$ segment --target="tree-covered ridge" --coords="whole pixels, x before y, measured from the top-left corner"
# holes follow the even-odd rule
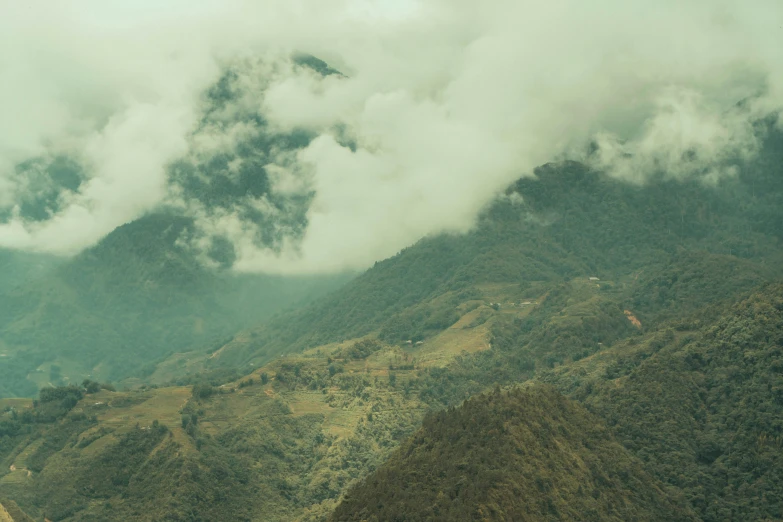
[[[783,371],[783,285],[769,286],[721,312],[708,310],[640,342],[629,341],[618,345],[599,362],[587,361],[542,375],[542,379],[553,383],[584,404],[610,426],[620,442],[645,462],[645,467],[661,480],[682,490],[695,510],[705,521],[778,519],[783,517],[783,482],[780,439],[783,435]]]
[[[696,520],[681,500],[667,492],[663,486],[644,471],[641,463],[616,442],[597,418],[548,387],[534,386],[529,388],[486,394],[469,399],[462,406],[427,417],[420,430],[407,440],[381,468],[348,492],[330,519],[335,521],[500,520]]]
[[[644,470],[665,485],[664,490],[678,493],[700,521],[780,519],[783,479],[780,475],[781,403],[778,396],[782,385],[779,369],[783,342],[783,287],[779,284],[768,285],[736,303],[719,300],[695,313],[616,341],[611,347],[597,350],[586,358],[571,350],[573,357],[556,358],[553,369],[547,369],[552,352],[537,352],[540,340],[552,347],[592,336],[583,332],[572,339],[574,324],[550,338],[552,318],[560,317],[556,306],[576,307],[574,290],[550,294],[555,312],[497,328],[492,350],[457,359],[446,371],[427,371],[416,382],[420,395],[441,404],[454,404],[495,382],[512,383],[531,377],[552,384],[586,407],[606,425],[613,437],[637,458]],[[396,476],[372,475],[373,486],[364,485],[363,499],[335,516],[388,519],[396,509],[410,509],[407,520],[416,512],[405,499],[418,499],[423,510],[438,505],[434,497],[447,487],[435,470],[459,461],[464,449],[443,449],[428,461],[403,460],[434,449],[419,440],[406,442],[403,450],[391,462]],[[458,446],[462,427],[449,425],[440,432],[442,447]],[[681,286],[673,291],[674,305],[681,302],[675,294],[690,291]],[[422,488],[433,496],[423,499]]]

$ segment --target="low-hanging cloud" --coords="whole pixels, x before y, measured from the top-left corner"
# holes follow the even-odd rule
[[[222,236],[234,245],[237,270],[300,273],[361,269],[430,233],[468,230],[485,204],[511,181],[552,158],[581,155],[589,142],[599,146],[591,161],[618,179],[639,183],[656,174],[714,182],[731,174],[730,161],[751,156],[758,147],[752,121],[781,111],[783,99],[783,5],[776,1],[598,2],[560,1],[537,3],[491,0],[479,3],[462,0],[306,0],[257,3],[238,1],[158,4],[143,2],[122,9],[106,2],[78,1],[56,9],[44,2],[0,8],[0,41],[7,50],[0,62],[0,206],[9,216],[0,226],[0,246],[63,253],[75,252],[95,242],[117,226],[165,204],[193,216],[203,233],[201,249],[209,237]],[[247,193],[232,204],[211,207],[191,198],[173,173],[171,164],[204,165],[262,133],[306,133],[308,144],[295,149],[273,146],[258,169],[247,155],[227,163],[222,174],[229,178],[255,172],[269,180],[271,194]],[[33,157],[51,158],[63,154],[76,159],[84,167],[84,179],[76,190],[62,190],[57,207],[46,220],[28,220],[17,208],[25,188],[16,165]],[[206,116],[204,94],[228,69],[232,70],[235,94]],[[290,61],[292,51],[311,53],[344,73],[325,76]],[[281,218],[294,197],[305,204],[306,227]],[[258,242],[259,218],[275,244]]]

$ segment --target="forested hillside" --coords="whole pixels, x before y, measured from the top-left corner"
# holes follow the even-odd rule
[[[776,368],[781,334],[780,285],[765,286],[737,304],[720,300],[657,326],[634,326],[621,304],[632,288],[611,290],[581,278],[550,289],[535,305],[496,309],[485,304],[464,313],[457,325],[419,345],[402,348],[371,339],[321,347],[271,362],[240,381],[120,393],[89,384],[80,391],[46,392],[34,408],[11,403],[5,416],[0,491],[30,513],[45,513],[52,520],[84,520],[120,512],[125,520],[151,520],[191,516],[235,520],[262,516],[266,520],[324,520],[347,489],[381,466],[399,445],[414,447],[422,468],[406,468],[403,452],[390,460],[398,473],[385,490],[406,513],[422,517],[439,504],[445,513],[481,504],[502,519],[502,513],[529,513],[572,520],[568,506],[577,505],[605,517],[662,519],[657,514],[707,520],[744,519],[738,514],[753,513],[760,519],[777,517],[780,498],[776,441],[780,434]],[[488,433],[499,412],[523,424],[528,458],[553,459],[550,466],[534,465],[530,474],[512,480],[513,471],[527,463],[519,453],[498,461],[479,439]],[[449,470],[462,461],[449,452],[458,452],[480,472],[483,463],[523,460],[514,468],[487,467],[494,482],[454,485]],[[514,385],[531,379],[550,383],[592,414],[548,390],[485,396],[456,411],[463,400],[499,385]],[[428,411],[444,409],[425,426],[439,442],[433,456],[421,438],[405,441]],[[92,484],[98,473],[122,474],[123,480],[102,480],[101,489],[63,489],[57,486],[66,475],[77,484]],[[382,509],[351,496],[342,516]],[[438,497],[470,486],[477,496],[443,504]],[[671,308],[690,290],[686,283],[670,289]],[[445,473],[408,476],[412,469],[435,469],[442,465]],[[501,438],[490,447],[517,448],[516,438]],[[574,485],[600,481],[596,495]],[[457,422],[465,414],[484,417],[475,424]],[[384,487],[375,474],[361,488]],[[157,494],[159,486],[174,492],[175,501]],[[617,474],[593,477],[591,470],[617,470]],[[458,445],[475,439],[473,454]],[[570,458],[595,464],[592,468],[574,464]],[[604,464],[605,451],[616,459]],[[411,494],[393,493],[399,485]],[[550,430],[557,445],[547,443]],[[533,498],[528,504],[510,500]]]
[[[640,335],[631,335],[608,348],[576,361],[555,362],[552,369],[539,368],[533,380],[552,384],[596,415],[591,425],[607,425],[603,440],[614,437],[636,460],[642,469],[664,485],[660,487],[684,501],[699,521],[780,519],[783,481],[779,471],[782,407],[778,395],[783,384],[779,371],[783,331],[783,286],[775,284],[764,286],[736,304],[710,306]],[[488,444],[463,442],[466,428],[485,435],[497,423],[505,425],[504,415],[549,403],[545,411],[529,415],[532,426],[551,426],[546,413],[558,409],[544,398],[519,407],[497,410],[489,397],[469,400],[462,409],[445,411],[434,417],[380,469],[363,482],[335,513],[334,520],[387,519],[397,510],[406,512],[408,518],[433,516],[433,509],[460,509],[463,503],[462,495],[448,494],[455,486],[477,488],[488,496],[493,484],[508,485],[510,480],[480,481],[480,472],[468,473],[456,463],[475,459],[495,471],[494,451],[483,454]],[[430,381],[423,393],[439,392],[443,404],[451,398],[473,394],[494,381],[510,383],[525,380],[535,363],[529,352],[534,345],[523,327],[516,337],[508,337],[508,328],[497,334],[493,350],[457,360],[448,373]],[[531,503],[561,495],[568,487],[538,490]],[[574,466],[561,465],[534,468],[554,469],[561,480]],[[573,514],[538,513],[539,517],[558,519],[581,519]],[[589,429],[570,424],[559,433],[589,433]],[[497,505],[498,510],[513,507],[511,495]],[[469,410],[467,405],[475,401],[482,407]],[[482,519],[476,512],[462,519]],[[477,500],[466,505],[475,507],[485,505]],[[442,502],[433,498],[443,492]],[[487,497],[496,500],[503,494]]]
[[[543,166],[536,170],[536,178],[523,177],[485,210],[473,231],[463,235],[443,235],[427,238],[376,265],[354,281],[314,305],[280,317],[253,331],[253,342],[227,346],[215,363],[234,366],[253,361],[257,364],[281,353],[375,333],[390,341],[422,339],[453,324],[455,315],[438,307],[422,305],[448,293],[456,304],[475,298],[479,285],[516,283],[524,286],[590,276],[618,280],[623,277],[640,277],[651,285],[693,284],[691,278],[719,279],[714,273],[732,273],[725,296],[777,274],[780,266],[783,178],[783,136],[772,128],[768,129],[764,151],[752,162],[744,163],[737,176],[714,185],[657,177],[642,187],[617,181],[574,161]],[[633,301],[650,314],[664,313],[667,298],[659,289],[639,290]],[[680,305],[697,307],[717,298],[709,284],[693,289]]]
[[[548,387],[535,386],[508,392],[497,391],[469,399],[462,406],[427,417],[421,429],[409,438],[380,469],[348,492],[329,520],[337,521],[499,520],[538,521],[555,520],[614,521],[697,520],[683,501],[644,471],[642,464],[614,440],[598,419]]]
[[[783,464],[781,460],[783,439],[783,285],[767,286],[724,310],[709,307],[701,313],[686,317],[652,336],[624,341],[608,352],[570,366],[565,366],[540,374],[540,379],[554,384],[604,419],[621,442],[644,462],[647,469],[661,480],[681,490],[704,521],[780,519],[783,515]]]
[[[780,177],[760,174],[781,164],[759,162],[717,187],[662,179],[643,187],[622,184],[577,163],[553,164],[539,170],[537,179],[522,179],[487,209],[473,233],[427,238],[372,268],[356,280],[305,309],[286,314],[210,347],[210,354],[191,351],[163,361],[159,367],[196,361],[205,372],[188,376],[180,385],[115,391],[90,380],[74,387],[45,388],[36,403],[5,401],[0,424],[0,493],[33,517],[77,521],[116,517],[126,520],[319,520],[377,516],[380,521],[399,509],[410,517],[478,515],[478,507],[488,516],[574,519],[573,506],[597,519],[690,519],[710,521],[780,518],[780,402],[777,397],[781,323],[781,246],[778,232]],[[191,265],[167,254],[151,254],[152,265],[186,281]],[[551,385],[569,400],[548,389],[486,395],[463,402],[498,386],[513,387],[531,380]],[[151,285],[143,289],[164,304],[171,295],[188,303],[186,286]],[[485,436],[498,443],[500,454],[482,450]],[[439,473],[416,475],[411,461]],[[357,494],[335,511],[347,491],[355,485]],[[467,469],[482,482],[460,481]],[[74,487],[61,488],[65,476]]]
[[[337,286],[345,280],[345,276],[287,278],[270,276],[240,275],[207,267],[178,242],[188,233],[191,221],[168,214],[154,214],[120,227],[94,247],[54,267],[46,273],[8,290],[0,300],[0,348],[4,364],[0,369],[0,396],[34,395],[39,387],[48,384],[76,383],[87,377],[115,382],[127,377],[146,377],[154,371],[157,363],[174,352],[197,349],[206,352],[240,329]]]

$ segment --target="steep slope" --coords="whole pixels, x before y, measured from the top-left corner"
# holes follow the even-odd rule
[[[663,273],[672,262],[685,266],[684,259],[692,255],[705,271],[715,270],[713,263],[722,263],[721,271],[744,262],[754,275],[736,282],[735,288],[750,288],[755,283],[773,277],[780,269],[780,227],[772,224],[783,222],[783,206],[778,203],[783,190],[783,136],[770,128],[765,148],[754,162],[743,164],[737,177],[709,186],[693,181],[656,177],[644,186],[635,186],[616,181],[573,161],[549,165],[537,169],[535,178],[521,178],[485,210],[473,231],[463,235],[440,235],[422,240],[389,259],[380,262],[345,287],[311,306],[275,319],[252,331],[252,342],[229,344],[212,363],[235,366],[251,363],[259,364],[283,353],[375,333],[388,342],[423,339],[445,329],[457,319],[448,310],[427,304],[443,295],[452,295],[454,307],[478,296],[487,285],[502,284],[534,285],[590,276],[626,282],[625,278],[639,278],[643,281],[673,277]],[[632,303],[650,320],[661,321],[671,317],[665,309],[666,296],[637,295]],[[696,289],[687,299],[709,297],[694,303],[694,308],[714,297],[712,292],[701,293]]]
[[[780,519],[783,515],[783,463],[780,450],[783,428],[783,284],[768,286],[729,308],[709,308],[653,335],[620,343],[610,350],[570,366],[565,366],[541,375],[540,379],[550,382],[581,402],[605,421],[624,445],[645,462],[645,467],[664,482],[681,489],[702,518],[707,521]]]
[[[0,504],[0,522],[14,522],[14,521],[11,517],[11,516],[3,506],[4,505]]]
[[[499,392],[472,398],[456,409],[439,413],[425,419],[422,428],[399,448],[382,467],[348,492],[330,519],[335,521],[416,520],[616,520],[696,520],[686,508],[642,469],[642,464],[611,438],[598,419],[549,388],[536,387],[504,393]]]
[[[189,250],[180,246],[179,241],[190,232],[190,220],[157,213],[118,228],[95,247],[58,266],[50,274],[8,291],[0,302],[0,341],[9,367],[13,366],[17,384],[0,391],[6,394],[30,394],[48,382],[79,382],[86,377],[115,381],[131,376],[143,377],[152,373],[157,362],[178,351],[197,348],[204,352],[218,340],[271,314],[339,285],[345,277],[286,278],[267,276],[239,276],[204,267]],[[34,383],[23,383],[25,376],[39,369],[44,372],[30,375]],[[62,369],[53,373],[52,364]]]

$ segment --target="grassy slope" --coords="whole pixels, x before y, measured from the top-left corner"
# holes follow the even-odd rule
[[[0,504],[0,522],[14,522],[14,521],[11,517],[11,516],[2,504]]]
[[[34,522],[32,518],[31,518],[18,507],[14,501],[3,499],[4,504],[0,504],[0,521],[5,522]]]

